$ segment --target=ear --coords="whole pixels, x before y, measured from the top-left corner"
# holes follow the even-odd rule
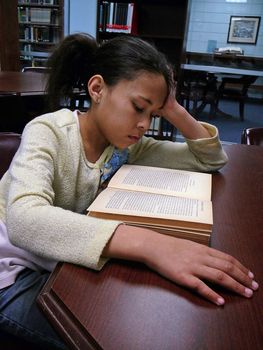
[[[103,77],[100,75],[93,75],[88,82],[88,88],[89,94],[93,102],[98,103],[100,103],[102,93],[105,86],[105,83]]]

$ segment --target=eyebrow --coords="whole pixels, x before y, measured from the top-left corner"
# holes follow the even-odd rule
[[[148,99],[143,96],[139,95],[139,98],[143,99],[144,101],[151,105],[154,103],[149,99]],[[157,108],[157,109],[161,109],[164,105],[163,103],[163,105]]]

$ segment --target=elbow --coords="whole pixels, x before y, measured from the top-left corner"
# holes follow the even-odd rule
[[[208,171],[217,171],[223,168],[228,162],[228,157],[227,155],[223,150],[222,153],[217,159],[210,160],[212,161],[208,163],[207,166],[209,168]]]
[[[228,161],[228,157],[224,150],[221,150],[220,154],[219,154],[216,156],[211,154],[211,155],[202,159],[196,159],[198,166],[196,167],[200,168],[196,171],[214,172],[217,171],[221,169],[226,165]]]
[[[19,240],[20,236],[19,233],[20,223],[17,217],[14,215],[12,210],[7,210],[6,217],[6,227],[8,235],[8,237],[11,243],[16,246],[20,247]]]
[[[28,223],[28,216],[25,211],[18,210],[16,205],[14,202],[13,204],[8,206],[7,208],[6,215],[6,226],[8,234],[9,239],[12,244],[20,248],[24,248],[24,247],[25,242],[23,242],[29,238],[26,236],[28,235],[24,234],[29,232],[28,227],[32,226],[33,224],[32,222]]]

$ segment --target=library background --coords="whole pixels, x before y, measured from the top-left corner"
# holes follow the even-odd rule
[[[97,1],[95,8],[92,13],[87,13],[86,19],[88,22],[91,17],[96,17],[96,30],[92,33],[100,42],[118,35],[137,35],[155,44],[160,50],[166,54],[177,69],[182,61],[182,56],[185,51],[188,14],[188,1],[182,0],[175,1],[171,0],[133,1],[120,0],[122,1]],[[2,1],[2,12],[5,11],[5,18],[12,18],[12,25],[7,23],[9,21],[2,21],[2,32],[9,32],[8,38],[2,37],[1,46],[7,42],[12,45],[14,54],[7,62],[1,58],[1,70],[20,70],[26,66],[45,66],[47,57],[57,43],[67,34],[67,28],[68,16],[66,12],[70,11],[71,2],[60,0],[16,0]],[[8,30],[12,26],[12,34]]]
[[[0,57],[1,71],[21,71],[26,67],[45,67],[49,54],[65,35],[77,32],[86,32],[96,37],[99,43],[119,35],[136,35],[152,43],[165,54],[173,65],[177,81],[177,96],[182,104],[197,118],[209,122],[208,114],[213,115],[213,123],[219,127],[224,140],[237,140],[241,129],[245,126],[261,126],[258,109],[262,108],[263,94],[263,77],[256,77],[242,98],[250,98],[254,105],[246,104],[245,115],[240,115],[237,102],[221,98],[220,103],[223,110],[233,117],[232,121],[242,121],[239,127],[225,119],[217,117],[214,109],[212,114],[209,109],[222,80],[223,74],[213,74],[216,78],[214,86],[209,85],[212,94],[207,94],[202,85],[207,86],[207,78],[211,78],[207,71],[202,73],[190,72],[180,68],[182,64],[226,66],[232,68],[256,70],[260,72],[263,68],[263,21],[259,19],[258,36],[255,44],[234,44],[228,43],[228,32],[230,18],[235,15],[261,18],[263,11],[263,3],[258,0],[251,0],[246,3],[230,2],[226,0],[218,0],[215,4],[213,0],[116,0],[109,1],[94,0],[0,0]],[[240,46],[240,53],[220,54],[219,47],[228,48]],[[194,107],[201,103],[201,113],[195,113]],[[221,132],[227,130],[232,130],[226,134]],[[195,81],[196,74],[198,82]]]
[[[41,66],[45,65],[49,50],[51,48],[59,42],[63,36],[63,1],[55,0],[43,0],[39,1],[33,0],[20,0],[17,7],[18,11],[19,35],[19,46],[21,66]]]

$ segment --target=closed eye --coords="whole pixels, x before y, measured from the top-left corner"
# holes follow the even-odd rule
[[[143,110],[145,109],[141,108],[135,104],[133,104],[134,108],[137,112],[142,113],[145,111]]]

